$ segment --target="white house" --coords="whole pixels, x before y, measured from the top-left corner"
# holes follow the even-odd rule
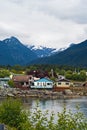
[[[33,86],[32,84],[31,88],[37,88],[40,89],[38,88],[42,89],[46,88],[47,89],[52,89],[53,87],[53,81],[47,78],[41,78],[41,79],[34,81]]]
[[[71,82],[69,80],[65,79],[59,79],[61,80],[57,80],[56,83],[56,87],[58,87],[69,88],[71,84]]]

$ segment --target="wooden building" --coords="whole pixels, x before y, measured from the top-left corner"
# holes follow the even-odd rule
[[[12,78],[12,79],[14,83],[16,88],[27,89],[29,89],[31,84],[33,83],[33,76],[31,75],[14,75]]]
[[[65,89],[69,89],[70,88],[71,82],[69,80],[65,79],[58,79],[57,81],[56,79],[54,90],[60,91]]]

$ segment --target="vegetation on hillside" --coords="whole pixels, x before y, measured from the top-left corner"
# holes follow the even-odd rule
[[[66,77],[68,79],[78,81],[85,81],[87,78],[86,71],[87,73],[87,68],[79,68],[81,67],[76,68],[71,66],[67,66],[51,65],[40,65],[24,66],[17,65],[13,66],[9,66],[10,65],[6,66],[0,66],[0,78],[7,77],[11,74],[25,74],[32,75],[36,77],[41,77],[39,78],[44,77],[48,77],[55,80],[57,77],[58,79],[58,75],[62,75]]]

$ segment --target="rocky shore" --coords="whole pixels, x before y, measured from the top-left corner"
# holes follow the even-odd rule
[[[81,96],[87,96],[87,89],[81,88],[82,87],[78,88],[71,88],[60,92],[51,90],[23,90],[16,88],[6,88],[0,89],[0,98],[8,97],[12,97],[16,98],[19,97],[17,98],[22,97],[28,97],[32,98],[30,97],[38,98],[49,99],[47,98],[52,99],[66,99],[73,98],[77,98]]]

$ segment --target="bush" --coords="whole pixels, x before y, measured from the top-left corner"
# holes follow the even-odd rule
[[[65,107],[61,113],[58,113],[58,116],[55,123],[54,119],[55,121],[54,117],[55,119],[54,113],[51,113],[51,114],[48,120],[48,113],[49,115],[48,111],[46,111],[43,113],[39,108],[38,103],[33,112],[28,112],[27,114],[25,110],[23,111],[21,102],[18,100],[8,99],[10,100],[7,100],[1,104],[0,109],[0,122],[5,124],[9,126],[8,129],[9,130],[87,130],[87,120],[82,113],[78,111],[78,108],[76,113],[73,113],[70,111],[67,112]]]
[[[15,85],[13,81],[14,80],[9,80],[8,83],[9,86],[13,88],[15,87]]]
[[[56,126],[57,127],[59,128],[55,130],[87,130],[87,120],[84,116],[83,113],[82,113],[78,111],[76,113],[72,113],[71,111],[67,112],[66,113],[66,109],[65,107],[62,113],[58,113],[58,118]],[[78,110],[78,108],[76,109]]]
[[[28,118],[26,113],[23,111],[22,110],[22,105],[20,101],[18,100],[8,99],[4,101],[0,106],[0,122],[5,124],[11,126],[11,127],[20,128],[20,123],[21,123],[24,122],[22,123],[26,122],[27,118]]]

